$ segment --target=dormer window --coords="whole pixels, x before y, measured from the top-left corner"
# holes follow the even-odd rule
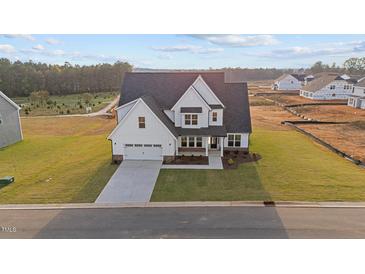
[[[217,112],[213,112],[212,115],[212,120],[213,122],[217,122]]]
[[[185,125],[198,125],[198,115],[196,114],[185,114]]]
[[[139,128],[145,128],[145,117],[138,117],[138,122]]]

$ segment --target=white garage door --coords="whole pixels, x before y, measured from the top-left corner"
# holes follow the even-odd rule
[[[162,148],[161,144],[126,144],[125,147],[124,154],[124,158],[127,160],[161,160],[163,159],[162,152]]]

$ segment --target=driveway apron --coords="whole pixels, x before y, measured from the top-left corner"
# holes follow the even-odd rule
[[[94,203],[115,203],[138,202],[149,202],[163,161],[151,161],[129,160],[125,160],[120,165]]]

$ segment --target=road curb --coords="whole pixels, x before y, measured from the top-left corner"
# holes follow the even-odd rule
[[[0,210],[52,210],[75,209],[104,209],[111,208],[109,209],[118,208],[177,208],[200,207],[266,207],[289,208],[365,208],[365,202],[297,202],[293,201],[285,202],[276,202],[265,205],[263,201],[216,201],[218,202],[204,201],[201,202],[197,201],[195,202],[157,202],[135,203],[107,204],[84,203],[74,204],[10,204],[0,205]]]

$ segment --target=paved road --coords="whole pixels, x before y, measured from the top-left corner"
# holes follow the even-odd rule
[[[149,202],[157,179],[162,165],[162,161],[149,161],[125,160],[120,165],[102,191],[94,203],[117,203],[140,202]]]
[[[365,208],[282,208],[260,207],[197,207],[193,208],[116,208],[100,209],[26,210],[0,210],[0,226],[7,227],[7,231],[0,232],[0,238],[365,238]],[[13,228],[14,226],[17,232],[10,232]]]

